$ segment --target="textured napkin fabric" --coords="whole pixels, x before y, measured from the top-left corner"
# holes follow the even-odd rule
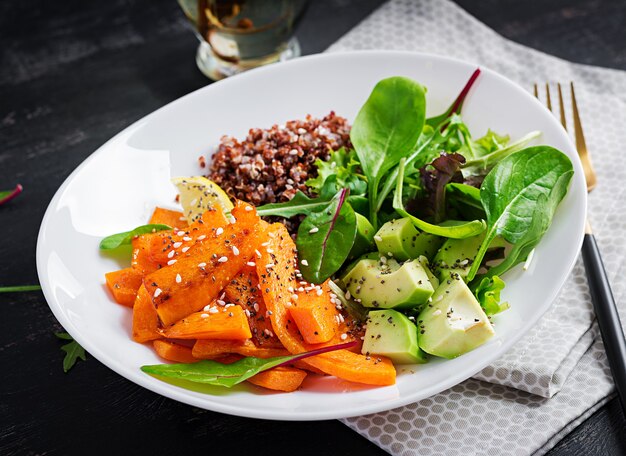
[[[594,318],[582,262],[580,258],[553,307],[527,336],[502,358],[469,380],[431,398],[387,412],[347,419],[343,422],[390,453],[405,455],[513,455],[542,454],[607,401],[613,390],[612,380]],[[626,191],[623,183],[626,179],[626,167],[620,159],[626,139],[626,72],[573,64],[506,40],[448,0],[393,0],[384,5],[330,48],[328,52],[365,49],[389,49],[427,52],[455,57],[493,69],[525,87],[541,81],[576,82],[577,97],[588,146],[592,153],[599,184],[589,198],[589,213],[618,305],[623,304],[626,268]],[[622,319],[626,322],[626,307],[622,307]]]

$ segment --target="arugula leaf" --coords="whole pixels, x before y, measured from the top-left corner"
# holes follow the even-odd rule
[[[513,246],[503,262],[488,271],[486,276],[500,275],[520,262],[524,261],[529,252],[535,247],[550,225],[557,207],[567,192],[573,173],[573,169],[570,159],[560,151],[549,146],[535,146],[516,152],[500,161],[485,178],[480,190],[481,200],[487,216],[487,233],[467,276],[468,283],[474,278],[485,254],[493,239],[499,235]]]
[[[482,156],[467,160],[461,170],[465,178],[478,175],[485,175],[494,166],[500,161],[513,153],[523,149],[530,141],[538,137],[541,133],[538,131],[533,131],[513,143]]]
[[[332,351],[350,348],[356,345],[356,341],[348,343],[325,347],[301,354],[263,359],[254,357],[247,357],[230,364],[224,364],[214,361],[204,360],[189,364],[171,364],[145,365],[141,367],[142,371],[149,374],[186,380],[193,382],[225,387],[229,388],[244,381],[253,376],[266,370],[283,365],[290,364],[296,361],[309,357]]]
[[[499,135],[491,130],[489,129],[485,135],[475,141],[477,147],[476,150],[480,153],[474,154],[480,156],[485,155],[505,147],[509,144],[510,139],[510,135]]]
[[[379,184],[385,173],[398,164],[401,158],[411,153],[416,147],[425,123],[425,89],[415,81],[402,77],[391,77],[378,82],[367,100],[360,110],[351,129],[350,138],[354,146],[362,168],[367,179],[370,212],[369,219],[373,226],[377,229],[377,205]]]
[[[482,233],[485,229],[486,225],[483,220],[476,220],[468,222],[452,221],[448,221],[444,224],[438,225],[431,224],[416,217],[408,213],[404,208],[402,201],[402,188],[404,176],[404,158],[400,163],[400,167],[398,175],[397,183],[393,201],[393,207],[400,216],[409,218],[416,227],[421,230],[428,233],[450,238],[460,239],[474,236]]]
[[[0,287],[0,293],[26,292],[31,291],[37,291],[41,290],[41,286],[39,285],[26,285],[22,286],[14,286]]]
[[[349,189],[342,189],[334,197],[328,206],[321,211],[310,213],[300,224],[296,241],[300,259],[300,269],[305,280],[314,283],[321,283],[339,269],[345,261],[350,253],[357,231],[357,222],[355,213],[351,206],[347,204],[346,199],[349,193]]]
[[[69,343],[65,344],[60,349],[65,352],[65,356],[63,362],[63,369],[66,374],[75,364],[79,358],[86,362],[86,354],[84,348],[77,343],[72,337],[72,336],[65,332],[54,332],[55,336],[60,339],[70,341]]]
[[[491,277],[486,277],[481,280],[474,291],[474,293],[477,299],[487,316],[492,316],[508,309],[510,306],[508,302],[500,302],[500,292],[505,288],[505,282],[497,276],[495,275]]]
[[[313,191],[319,194],[330,176],[336,176],[335,187],[335,192],[342,188],[349,188],[352,195],[363,195],[367,189],[367,183],[364,176],[360,175],[360,164],[353,149],[347,150],[343,147],[335,151],[331,152],[329,161],[324,161],[318,158],[315,162],[318,174],[315,178],[308,179],[305,184],[313,189]]]
[[[114,234],[105,238],[101,241],[99,246],[100,250],[108,250],[115,249],[123,245],[130,244],[133,238],[140,235],[165,230],[170,230],[173,228],[164,224],[146,224],[138,227],[131,231]]]

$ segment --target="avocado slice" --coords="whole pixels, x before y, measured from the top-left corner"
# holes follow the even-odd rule
[[[468,352],[483,344],[494,335],[494,330],[487,316],[470,290],[463,280],[451,278],[443,282],[437,289],[432,297],[432,303],[425,307],[418,317],[419,330],[418,335],[418,343],[421,349],[433,355],[451,359]]]
[[[451,277],[458,277],[465,279],[483,241],[485,233],[475,236],[463,239],[447,239],[443,244],[434,257],[432,262],[434,272],[442,282]]]
[[[426,354],[418,347],[417,326],[401,313],[391,309],[369,311],[366,330],[361,353],[367,356],[372,355],[383,355],[389,358],[396,364],[402,364],[423,363],[427,362]]]
[[[428,277],[431,284],[435,290],[438,288],[439,284],[439,279],[435,276],[431,270],[430,265],[428,260],[425,256],[421,255],[417,259],[420,263],[424,269]]]
[[[348,291],[355,300],[365,307],[372,308],[395,308],[412,309],[422,306],[435,291],[424,268],[417,259],[400,264],[394,259],[388,259],[384,256],[374,260],[371,255],[366,255],[357,262],[342,279]]]
[[[348,256],[349,259],[355,258],[367,252],[374,250],[374,238],[375,232],[374,228],[366,217],[358,213],[355,213],[356,216],[357,228],[356,236],[351,250]]]
[[[413,224],[409,218],[401,218],[386,222],[379,230],[374,238],[379,252],[384,255],[391,255],[399,261],[403,261],[416,258],[421,255],[426,256],[429,260],[437,251],[444,240],[440,237],[427,233],[419,231]]]

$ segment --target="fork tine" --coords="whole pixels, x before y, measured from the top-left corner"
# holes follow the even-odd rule
[[[546,91],[546,105],[549,110],[552,111],[552,107],[550,93],[550,88],[549,83],[546,83],[545,87]]]
[[[533,93],[534,93],[535,98],[537,98],[538,100],[539,96],[538,91],[538,87],[537,83],[534,83]]]
[[[572,104],[573,116],[574,132],[577,149],[583,165],[588,191],[590,191],[596,186],[597,180],[586,145],[576,99],[573,82],[570,82],[571,100]]]
[[[560,83],[557,83],[558,93],[559,104],[560,114],[560,120],[563,127],[567,130],[567,122],[566,120],[564,104],[562,92],[561,85]]]

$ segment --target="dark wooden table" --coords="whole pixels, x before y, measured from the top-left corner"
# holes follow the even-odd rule
[[[60,3],[38,0],[4,1],[0,3],[0,190],[22,183],[26,190],[18,199],[0,209],[0,285],[36,284],[35,245],[40,222],[51,196],[71,171],[108,138],[151,111],[208,83],[194,65],[196,43],[174,0],[98,1],[66,0]],[[200,454],[287,454],[383,454],[381,450],[337,421],[297,423],[253,420],[212,413],[172,401],[138,387],[90,357],[65,375],[61,367],[60,343],[52,333],[60,328],[39,292],[0,295],[0,355],[2,362],[0,398],[0,454]],[[626,69],[626,1],[552,0],[521,2],[517,0],[457,0],[464,8],[504,35],[519,42],[574,61]],[[297,31],[305,55],[322,51],[380,4],[380,0],[313,0]],[[615,399],[570,434],[551,452],[551,456],[626,454],[622,441],[626,424]]]

